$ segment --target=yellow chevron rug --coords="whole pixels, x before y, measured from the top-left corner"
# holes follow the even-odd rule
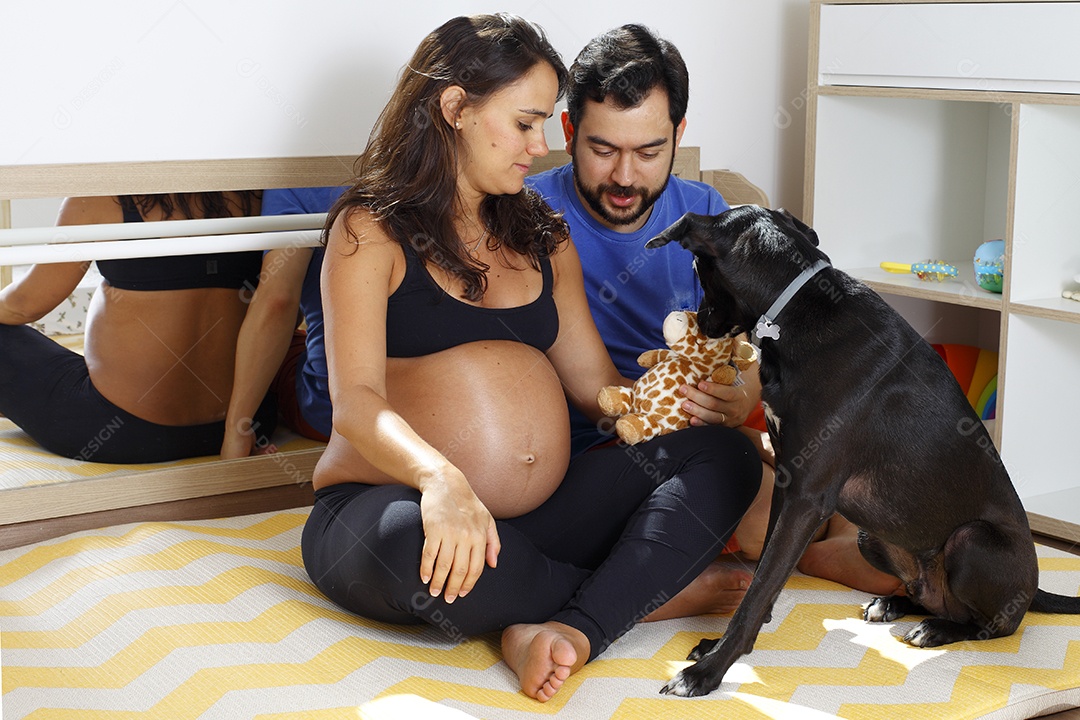
[[[1029,614],[1019,632],[1008,638],[928,650],[909,648],[898,639],[916,620],[870,626],[859,619],[859,606],[870,597],[828,582],[798,576],[789,581],[753,653],[733,668],[722,688],[703,699],[668,698],[657,693],[700,637],[721,635],[728,619],[717,616],[639,625],[568,682],[554,700],[543,705],[520,694],[514,675],[500,662],[497,637],[453,638],[434,628],[401,628],[362,620],[336,609],[310,584],[301,565],[299,541],[306,510],[204,522],[136,524],[83,533],[0,553],[0,650],[3,720],[95,718],[214,718],[411,720],[417,718],[559,719],[774,718],[922,719],[1025,718],[1080,705],[1080,617]],[[1042,587],[1074,596],[1080,592],[1080,557],[1039,547]]]

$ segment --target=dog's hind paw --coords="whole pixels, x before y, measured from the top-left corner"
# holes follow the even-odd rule
[[[960,623],[942,618],[927,618],[914,627],[903,637],[904,641],[916,647],[929,648],[967,640],[984,640],[994,636],[972,624]]]
[[[903,640],[907,643],[915,647],[933,647],[939,644],[934,641],[934,634],[931,628],[926,627],[925,620],[913,628],[903,636]]]
[[[904,616],[908,611],[910,603],[906,598],[899,596],[875,597],[867,606],[864,611],[864,620],[868,622],[890,622]]]
[[[720,643],[720,639],[703,639],[691,650],[687,657],[687,660],[696,661],[701,659]]]

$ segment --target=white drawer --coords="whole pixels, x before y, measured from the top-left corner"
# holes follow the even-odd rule
[[[869,5],[822,5],[819,56],[819,85],[847,85],[1080,94],[1080,2],[1014,3],[908,3]]]

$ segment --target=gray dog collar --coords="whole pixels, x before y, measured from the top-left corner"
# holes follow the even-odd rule
[[[778,341],[780,336],[780,326],[775,323],[775,319],[802,286],[821,270],[829,266],[827,260],[819,259],[816,263],[803,270],[787,287],[764,314],[760,317],[753,332],[755,343],[760,345],[762,339],[769,338]]]

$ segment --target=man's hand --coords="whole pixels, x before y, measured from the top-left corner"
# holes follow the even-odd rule
[[[724,385],[708,381],[702,381],[695,387],[684,385],[679,390],[686,398],[682,404],[682,409],[691,415],[691,425],[695,426],[719,424],[731,427],[738,427],[742,425],[757,406],[761,398],[760,379],[758,375],[758,364],[756,363],[740,374],[742,385]]]

